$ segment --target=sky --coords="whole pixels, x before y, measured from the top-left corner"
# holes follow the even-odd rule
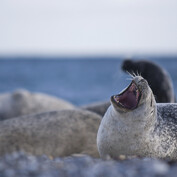
[[[133,54],[177,54],[177,0],[14,0],[0,0],[0,55],[84,55],[104,55]]]

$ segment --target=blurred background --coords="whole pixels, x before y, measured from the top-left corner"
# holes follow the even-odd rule
[[[48,94],[63,98],[77,105],[106,100],[112,95],[121,91],[130,81],[126,80],[128,76],[119,69],[124,58],[141,59],[145,59],[154,61],[167,70],[171,75],[175,89],[175,93],[177,93],[177,12],[177,0],[143,0],[145,1],[137,0],[99,0],[95,1],[91,0],[67,0],[63,1],[59,0],[33,0],[29,1],[19,0],[14,1],[8,0],[0,0],[0,93],[9,92],[19,88],[24,88],[30,91],[39,92],[44,92]]]

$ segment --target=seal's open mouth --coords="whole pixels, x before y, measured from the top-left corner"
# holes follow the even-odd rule
[[[137,107],[140,99],[141,94],[137,86],[133,80],[132,83],[121,93],[117,95],[115,95],[111,97],[111,101],[117,105],[118,106],[122,108],[133,110],[134,109]]]

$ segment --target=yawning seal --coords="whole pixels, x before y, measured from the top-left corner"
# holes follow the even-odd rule
[[[120,154],[129,155],[134,155],[142,157],[146,156],[151,157],[155,157],[167,159],[177,159],[177,104],[156,104],[154,96],[146,80],[140,76],[135,76],[131,83],[124,91],[117,95],[111,97],[111,105],[108,109],[103,118],[100,125],[97,136],[97,144],[99,152],[101,157],[105,157],[108,155],[114,158],[118,158]]]

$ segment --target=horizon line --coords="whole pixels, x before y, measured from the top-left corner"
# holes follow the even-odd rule
[[[12,60],[16,59],[23,60],[35,59],[48,60],[48,59],[55,60],[70,59],[74,60],[81,59],[85,60],[86,59],[94,60],[95,59],[119,59],[117,60],[126,59],[146,59],[150,58],[159,59],[164,59],[168,57],[170,59],[177,59],[177,54],[139,54],[125,55],[121,54],[117,55],[72,55],[74,56],[70,55],[1,55],[0,53],[0,60],[8,60],[6,59]]]

